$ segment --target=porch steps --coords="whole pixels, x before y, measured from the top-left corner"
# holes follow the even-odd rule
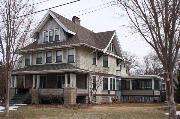
[[[19,104],[24,104],[30,97],[28,93],[24,94],[18,94],[14,95],[12,99],[11,99],[9,103],[10,105]]]

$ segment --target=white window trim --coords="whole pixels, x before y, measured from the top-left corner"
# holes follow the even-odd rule
[[[53,51],[52,50],[49,50],[45,51],[45,63],[48,64],[52,64],[53,62]],[[51,55],[52,59],[51,63],[47,63],[47,53],[50,52],[51,52]]]
[[[55,53],[55,63],[63,63],[63,49],[58,49],[60,50],[56,50]],[[62,53],[62,62],[57,62],[57,51],[61,51]]]
[[[54,37],[53,41],[55,41],[55,31],[57,30],[59,33],[59,40],[57,41],[60,41],[60,32],[61,34],[60,29],[56,29],[58,28],[54,29]]]
[[[54,33],[55,34],[53,29],[49,29],[51,30],[48,30],[48,42],[50,42],[50,41],[49,37],[50,39],[50,31],[53,31],[53,36],[53,41],[51,41],[52,43],[54,40],[55,38],[54,37],[55,36]]]
[[[70,63],[68,61],[68,57],[69,53],[68,50],[70,49],[74,49],[74,62],[72,63],[76,63],[76,48],[72,47],[68,47],[70,48],[67,48],[67,63]]]
[[[45,42],[45,32],[48,32],[48,41],[47,42],[49,42],[49,31],[48,30],[44,30],[43,33],[43,40],[45,44],[46,40]]]

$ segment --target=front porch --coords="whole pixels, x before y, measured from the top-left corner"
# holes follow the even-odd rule
[[[74,100],[79,96],[83,96],[87,98],[86,96],[88,96],[88,82],[89,78],[87,73],[50,73],[46,74],[29,74],[13,75],[11,86],[11,88],[17,89],[16,90],[16,94],[19,93],[29,93],[32,97],[32,103],[38,103],[42,101],[42,99],[47,98],[56,98],[59,100],[60,100],[64,101],[64,97],[66,92],[65,89],[71,89],[71,90],[73,93],[75,98]]]

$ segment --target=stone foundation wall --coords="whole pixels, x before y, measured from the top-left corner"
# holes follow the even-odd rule
[[[67,105],[72,105],[76,104],[76,98],[77,94],[76,91],[77,93],[76,88],[73,88],[67,87],[65,88],[64,89],[64,104]]]

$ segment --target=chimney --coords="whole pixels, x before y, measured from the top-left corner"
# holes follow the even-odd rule
[[[80,25],[80,18],[76,16],[73,16],[72,21],[76,24]]]

